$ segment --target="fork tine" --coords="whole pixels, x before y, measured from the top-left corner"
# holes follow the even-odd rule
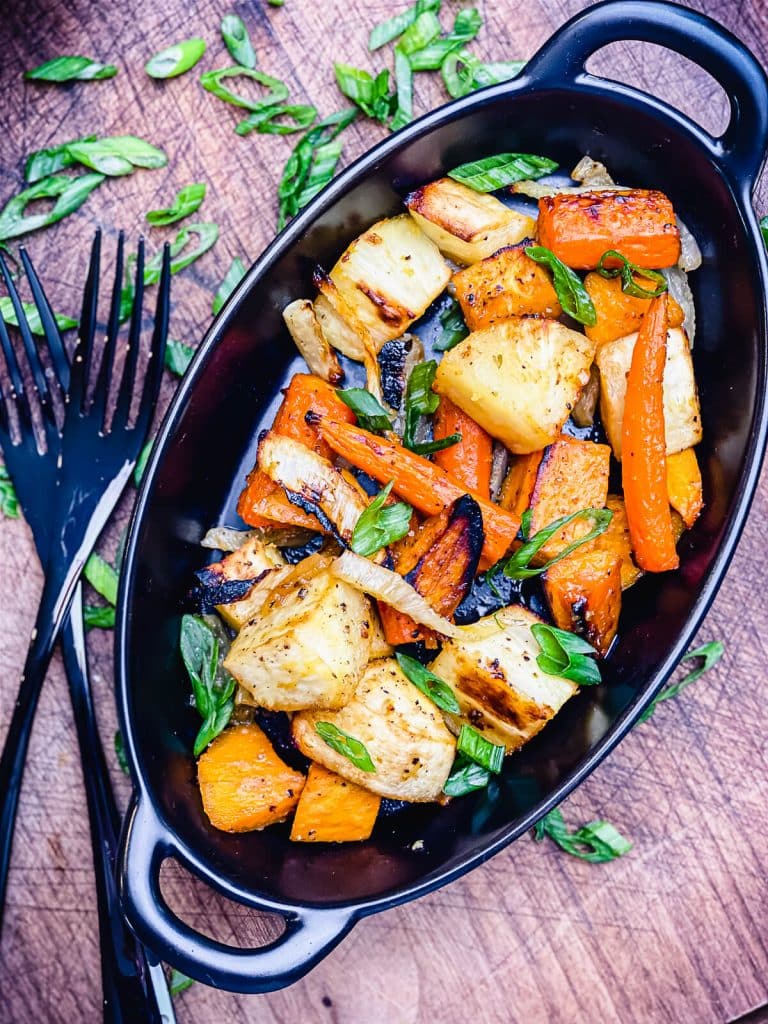
[[[45,419],[56,428],[52,398],[37,347],[31,333],[19,294],[11,277],[4,257],[0,252],[0,270],[11,300],[18,322],[18,327],[34,382],[39,398],[40,406]]]
[[[170,246],[167,242],[164,247],[160,283],[155,315],[150,355],[145,371],[143,389],[136,421],[134,428],[142,434],[146,434],[155,407],[163,370],[170,312],[171,256]]]
[[[134,295],[129,328],[128,348],[111,429],[125,429],[129,420],[132,398],[136,385],[136,378],[140,352],[142,310],[144,287],[144,240],[140,237],[138,247]]]
[[[89,372],[92,361],[95,336],[99,286],[99,276],[101,241],[101,231],[97,229],[92,246],[88,274],[84,290],[77,344],[73,355],[70,374],[69,403],[77,403],[80,412],[84,413],[87,399]]]
[[[98,376],[94,390],[92,412],[95,417],[101,417],[102,424],[106,427],[106,419],[110,389],[118,343],[120,328],[120,312],[123,282],[124,264],[124,235],[121,230],[118,239],[115,273],[112,292],[105,344]]]
[[[4,396],[4,406],[12,404],[16,408],[22,430],[32,432],[32,424],[31,413],[18,361],[4,320],[0,315],[0,344],[6,364],[10,381],[10,389]],[[3,440],[4,445],[9,446],[13,444],[6,418],[5,424],[6,436]]]
[[[62,393],[66,392],[69,382],[69,363],[58,326],[52,309],[43,289],[36,271],[25,248],[20,246],[20,253],[21,261],[29,281],[35,305],[39,313],[54,372]]]

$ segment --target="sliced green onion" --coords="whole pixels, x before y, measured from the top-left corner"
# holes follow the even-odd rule
[[[517,61],[482,63],[474,70],[474,81],[475,89],[504,82],[516,77],[525,66],[526,61],[519,60]]]
[[[112,606],[116,606],[119,579],[117,571],[97,553],[93,552],[85,563],[83,574],[92,587]]]
[[[238,66],[204,72],[199,78],[204,89],[223,101],[240,108],[259,113],[270,107],[274,107],[288,98],[289,92],[288,87],[280,80],[257,70]],[[254,101],[236,93],[223,84],[224,80],[232,78],[248,78],[263,86],[268,91],[261,99]]]
[[[419,0],[416,4],[404,11],[374,26],[369,36],[368,47],[371,52],[398,38],[422,13],[429,11],[436,12],[440,10],[442,0]]]
[[[563,850],[570,855],[591,863],[606,863],[624,855],[632,848],[632,844],[611,824],[605,821],[594,821],[582,826],[574,832],[570,831],[559,808],[555,808],[537,822],[535,829],[535,838],[540,841],[545,837],[549,837]]]
[[[127,775],[130,774],[129,766],[126,757],[123,738],[121,731],[117,730],[114,735],[114,748],[117,761],[122,772]]]
[[[646,722],[653,714],[659,703],[677,697],[682,690],[696,681],[718,663],[724,652],[724,644],[719,641],[712,641],[688,652],[681,658],[681,663],[687,661],[701,659],[701,663],[678,682],[665,687],[654,699],[639,718],[638,723]]]
[[[72,81],[83,81],[108,79],[114,77],[119,69],[114,65],[101,63],[82,56],[71,55],[56,57],[23,74],[27,80],[61,83]]]
[[[369,72],[349,65],[338,63],[334,65],[337,83],[342,93],[353,102],[368,116],[386,123],[392,114],[395,94],[389,92],[389,71],[385,69],[374,78]]]
[[[388,413],[374,395],[365,388],[349,388],[337,391],[338,397],[354,412],[359,426],[367,431],[375,433],[394,429]]]
[[[154,443],[154,439],[151,439],[144,445],[134,468],[133,479],[135,487],[140,487]]]
[[[657,271],[640,267],[633,263],[621,253],[615,250],[607,250],[601,257],[596,269],[599,274],[606,279],[610,279],[620,276],[622,281],[622,291],[630,296],[648,299],[658,297],[668,289],[668,283],[663,274]],[[639,276],[655,283],[655,288],[646,289],[637,284],[633,278]],[[604,264],[607,259],[619,261],[620,267],[608,267]]]
[[[180,636],[180,652],[190,680],[196,707],[203,720],[194,743],[193,752],[195,757],[199,756],[212,740],[222,732],[230,720],[234,706],[235,681],[223,667],[222,636],[223,632],[217,620],[206,621],[204,617],[186,614],[182,618]]]
[[[433,360],[416,365],[410,373],[406,387],[405,402],[405,423],[403,439],[403,445],[412,451],[417,443],[415,435],[421,416],[432,415],[437,410],[439,403],[439,396],[431,390],[438,364]]]
[[[151,77],[157,79],[166,79],[177,77],[186,72],[196,65],[205,52],[206,44],[202,38],[191,38],[173,45],[153,55],[145,65],[145,71]]]
[[[337,139],[315,148],[306,182],[298,196],[296,202],[299,209],[304,208],[325,186],[332,179],[341,155],[342,147],[341,141]]]
[[[525,542],[505,563],[502,570],[505,576],[512,579],[527,579],[539,575],[583,545],[595,539],[606,531],[613,517],[611,509],[586,508],[560,518],[538,531],[531,537],[527,537],[532,514],[530,508],[523,514],[521,522],[521,533]],[[530,561],[546,543],[563,527],[573,520],[591,520],[594,524],[592,529],[582,537],[569,544],[540,567],[530,568]]]
[[[413,74],[408,56],[397,46],[395,50],[395,77],[397,100],[397,108],[390,124],[391,131],[396,131],[410,123],[413,118]]]
[[[235,257],[232,262],[215,295],[212,304],[212,315],[217,315],[229,297],[246,274],[246,269],[244,263],[239,257]]]
[[[164,226],[172,224],[196,212],[202,203],[206,193],[206,183],[194,183],[180,189],[177,193],[173,203],[170,207],[162,209],[152,210],[146,214],[147,221],[154,226]]]
[[[187,976],[175,968],[172,967],[169,982],[169,991],[172,997],[177,996],[189,988],[195,983],[193,979]],[[274,5],[275,0],[268,0],[268,2]],[[284,1],[280,0],[280,4]]]
[[[235,129],[237,134],[244,136],[253,131],[263,134],[287,135],[301,131],[310,126],[317,116],[317,109],[310,105],[294,105],[278,104],[250,114],[238,123]],[[287,117],[288,121],[280,120]]]
[[[409,529],[413,509],[402,501],[386,507],[385,503],[392,490],[393,482],[389,482],[379,493],[360,516],[354,528],[350,544],[351,549],[357,554],[368,557],[405,536]]]
[[[542,246],[527,246],[523,252],[536,262],[547,267],[552,273],[554,288],[563,311],[580,323],[589,326],[594,326],[597,318],[595,307],[579,276],[562,262],[551,250]]]
[[[495,744],[486,739],[476,730],[469,725],[463,724],[461,728],[457,742],[457,752],[463,755],[489,772],[497,774],[501,771],[506,751],[504,746]]]
[[[22,302],[22,307],[30,332],[35,335],[41,336],[45,334],[38,309],[31,303]],[[15,309],[9,296],[2,296],[0,300],[0,317],[10,326],[19,327]],[[56,323],[60,331],[72,330],[78,326],[78,321],[65,315],[54,313]]]
[[[119,176],[132,173],[135,168],[156,169],[167,165],[167,156],[162,150],[140,138],[130,135],[109,137],[92,141],[73,142],[68,145],[69,155],[77,162],[107,176]]]
[[[315,730],[329,747],[346,758],[359,770],[370,773],[376,773],[376,768],[366,748],[362,742],[339,728],[332,723],[326,722],[315,722]]]
[[[415,659],[400,652],[396,652],[395,657],[402,671],[411,682],[440,709],[449,713],[460,714],[461,709],[452,689],[447,683]]]
[[[403,34],[398,43],[396,49],[408,56],[421,50],[432,42],[441,32],[440,21],[432,10],[421,12]]]
[[[172,339],[168,339],[166,344],[165,355],[165,365],[168,370],[180,377],[184,375],[190,364],[195,352],[193,347],[185,343]]]
[[[95,141],[98,136],[92,135],[52,147],[36,151],[29,155],[26,162],[24,175],[27,182],[31,184],[77,163],[69,150],[70,145]]]
[[[553,172],[559,165],[549,158],[523,153],[504,153],[463,164],[448,172],[449,176],[475,191],[488,192],[502,188],[521,180],[537,179]]]
[[[223,17],[221,24],[221,34],[224,42],[232,58],[238,65],[252,69],[256,67],[256,55],[246,27],[242,19],[234,13],[229,13]]]
[[[480,765],[463,757],[458,757],[454,763],[452,771],[443,788],[445,794],[452,797],[459,797],[487,787],[491,779],[491,774]]]
[[[279,211],[278,222],[279,229],[302,208],[331,180],[341,152],[341,145],[336,140],[336,136],[356,118],[358,112],[353,108],[348,108],[329,116],[316,124],[300,139],[285,166],[278,188]]]
[[[412,70],[417,71],[433,71],[440,70],[445,58],[455,50],[474,39],[482,26],[482,17],[475,8],[462,9],[457,13],[452,32],[442,38],[434,40],[429,44],[410,55]]]
[[[768,215],[761,218],[759,224],[764,243],[768,250]]]
[[[595,685],[601,682],[600,670],[593,658],[597,653],[593,647],[581,638],[572,633],[544,623],[536,623],[531,626],[531,631],[542,651],[537,657],[537,664],[543,672],[568,679],[580,685]]]
[[[116,612],[114,607],[106,605],[85,605],[83,608],[83,623],[86,631],[94,628],[105,629],[114,629]]]
[[[19,508],[18,499],[12,482],[5,466],[0,463],[0,514],[6,518],[19,518]]]
[[[440,335],[433,344],[434,350],[439,352],[448,351],[454,347],[469,334],[458,300],[452,299],[449,305],[440,313],[439,318],[442,330]]]
[[[0,240],[7,240],[52,225],[79,209],[93,190],[105,180],[103,174],[87,174],[77,177],[54,175],[45,177],[10,199],[0,213]],[[28,204],[39,199],[56,199],[53,208],[45,212],[24,216],[24,211]]]

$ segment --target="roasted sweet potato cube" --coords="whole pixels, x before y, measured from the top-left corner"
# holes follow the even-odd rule
[[[699,515],[703,506],[702,479],[694,448],[687,448],[680,452],[668,456],[666,464],[668,497],[671,505],[681,516],[687,528],[692,527]]]
[[[597,319],[594,327],[585,326],[585,334],[599,345],[638,331],[643,317],[649,306],[651,299],[632,296],[623,291],[620,277],[606,278],[595,272],[586,275],[584,285],[594,305]],[[682,326],[685,316],[680,304],[670,294],[668,302],[668,326],[672,328]],[[645,288],[649,288],[649,282],[639,277],[635,277],[636,283]]]
[[[513,316],[539,315],[552,318],[560,317],[562,310],[548,272],[524,253],[523,248],[506,247],[493,255],[454,274],[452,279],[467,325],[471,331],[491,326],[497,321]]]
[[[621,606],[621,556],[606,550],[580,548],[545,571],[544,589],[555,625],[581,636],[595,647],[602,656],[606,654],[616,634]]]
[[[204,810],[213,826],[223,831],[242,832],[261,829],[286,818],[296,806],[305,782],[304,775],[291,769],[278,757],[265,733],[255,723],[228,728],[216,738],[198,760],[198,778]]]
[[[308,842],[346,842],[367,840],[370,836],[380,807],[381,797],[336,774],[317,763],[312,763],[296,811],[290,835],[291,841]]]

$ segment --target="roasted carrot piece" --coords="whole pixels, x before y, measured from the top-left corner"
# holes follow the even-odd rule
[[[442,397],[434,418],[433,431],[434,439],[442,439],[457,433],[461,435],[461,442],[434,454],[435,461],[455,482],[468,491],[490,501],[490,483],[493,447],[493,441],[489,434],[448,398]]]
[[[561,194],[539,199],[538,237],[540,244],[548,248],[569,267],[576,269],[595,269],[606,250],[617,250],[630,261],[643,268],[662,268],[672,266],[677,262],[680,252],[680,238],[671,202],[663,193],[653,190],[636,189],[624,191],[597,191],[580,194]]]
[[[668,294],[664,293],[651,301],[643,320],[633,352],[627,383],[622,436],[622,481],[627,515],[632,543],[638,565],[647,571],[660,572],[675,568],[679,565],[667,493],[666,450],[663,397],[663,375],[666,358]]]
[[[699,515],[703,506],[702,479],[695,452],[692,447],[671,455],[667,455],[666,468],[667,491],[670,505],[680,514],[687,528],[692,527]]]
[[[616,634],[621,606],[621,557],[611,552],[581,548],[550,567],[544,575],[544,590],[556,626],[582,636],[602,654],[606,654]]]
[[[512,456],[510,466],[502,486],[499,503],[502,507],[520,517],[529,508],[544,450],[523,455]]]
[[[620,278],[606,278],[595,272],[586,275],[584,285],[594,305],[597,318],[595,326],[584,328],[586,335],[600,345],[636,332],[651,300],[629,295],[623,291]],[[669,296],[669,328],[681,327],[685,318],[682,308],[674,298]],[[637,275],[634,280],[642,287],[648,287],[649,283]]]
[[[532,535],[562,517],[586,508],[604,508],[607,500],[611,450],[609,446],[563,435],[559,440],[545,448],[539,464],[535,483],[530,498],[532,514],[529,534]],[[586,519],[580,519],[569,523],[556,533],[538,552],[535,562],[540,564],[553,557],[568,544],[589,532],[591,525]]]
[[[224,831],[241,832],[259,829],[286,818],[296,806],[306,778],[300,773],[292,770],[278,757],[265,733],[255,724],[227,728],[216,738],[198,760],[198,778],[204,810],[213,826]]]
[[[497,321],[512,316],[540,315],[554,319],[560,316],[562,310],[550,276],[546,270],[525,254],[523,248],[510,246],[455,273],[452,279],[467,325],[471,331],[490,326]]]
[[[465,493],[440,467],[391,440],[377,436],[358,427],[327,417],[315,417],[321,437],[328,442],[334,451],[381,483],[393,482],[393,491],[423,514],[434,515],[448,507]],[[477,495],[473,495],[477,500],[482,512],[485,537],[483,556],[491,564],[503,556],[515,539],[519,528],[519,518]]]
[[[319,437],[316,430],[306,422],[306,414],[311,411],[321,414],[328,414],[339,420],[351,423],[355,422],[354,413],[339,399],[335,388],[317,376],[310,374],[295,374],[285,392],[283,401],[276,415],[272,428],[274,432],[301,442],[325,457],[329,457],[330,449]],[[277,485],[258,469],[254,469],[249,475],[246,486],[239,498],[237,512],[248,525],[259,527],[271,525],[275,522],[318,530],[318,521],[291,504]]]
[[[290,835],[291,841],[306,842],[340,842],[361,841],[369,838],[373,829],[381,802],[381,797],[313,762],[310,767],[295,814]]]

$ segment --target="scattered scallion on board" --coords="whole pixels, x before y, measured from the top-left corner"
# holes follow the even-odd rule
[[[239,135],[244,136],[254,131],[261,134],[285,135],[292,134],[305,130],[312,124],[317,116],[317,108],[311,105],[299,104],[279,104],[270,106],[266,106],[262,109],[251,113],[236,125],[235,132]]]
[[[245,275],[246,271],[245,265],[239,257],[235,257],[232,262],[216,293],[212,302],[212,314],[216,316],[239,283]]]
[[[206,44],[204,40],[199,38],[191,38],[173,45],[153,55],[145,65],[145,71],[150,77],[161,80],[177,77],[188,71],[195,66],[202,57],[206,49]]]
[[[606,863],[621,857],[630,851],[633,844],[628,840],[609,822],[599,820],[590,822],[574,831],[569,829],[559,808],[555,808],[536,823],[534,834],[536,840],[541,841],[546,837],[551,839],[563,850],[572,856],[591,863]]]
[[[764,243],[768,250],[768,215],[761,217],[759,224]]]
[[[6,518],[19,518],[19,505],[15,489],[9,475],[6,467],[0,463],[0,514]]]
[[[163,150],[138,137],[131,135],[100,138],[90,141],[73,141],[68,144],[68,154],[78,163],[107,176],[120,176],[132,173],[136,168],[157,169],[167,165],[167,157]]]
[[[65,168],[77,164],[69,149],[70,145],[96,141],[97,135],[90,135],[85,137],[35,151],[28,156],[25,166],[24,176],[26,181],[31,184],[45,177],[52,175]]]
[[[130,771],[126,756],[123,737],[121,732],[118,728],[114,735],[114,748],[117,762],[121,770],[124,774],[129,775]]]
[[[12,239],[56,223],[80,208],[92,191],[104,182],[104,175],[99,173],[72,177],[65,175],[51,175],[39,180],[10,199],[0,212],[0,240]],[[50,210],[25,216],[24,211],[29,204],[39,199],[55,199],[54,205]]]
[[[165,357],[165,365],[168,370],[177,376],[182,377],[188,368],[196,350],[191,346],[183,342],[172,339],[168,339],[166,344]]]
[[[172,997],[179,995],[188,989],[195,983],[193,979],[187,976],[177,969],[172,968],[170,973],[169,984],[169,991]]]
[[[390,91],[390,74],[388,69],[384,69],[375,76],[365,70],[341,63],[334,64],[337,83],[342,93],[362,110],[368,116],[387,124],[394,111],[396,94]]]
[[[174,200],[170,207],[148,211],[146,215],[147,221],[154,226],[166,226],[174,223],[196,212],[202,204],[206,194],[206,183],[194,183],[184,187],[178,191]]]
[[[242,67],[254,69],[257,62],[256,55],[245,24],[237,14],[229,13],[222,18],[221,25],[221,34],[224,42],[233,60]]]
[[[90,58],[77,55],[64,55],[52,59],[24,73],[24,78],[28,80],[55,83],[65,83],[73,81],[87,81],[108,79],[114,77],[118,72],[118,68],[114,65],[101,63]]]
[[[280,80],[263,72],[246,67],[237,66],[203,72],[199,79],[204,89],[219,99],[234,106],[257,113],[281,103],[287,99],[289,94],[288,87]],[[231,78],[251,79],[263,87],[266,91],[263,97],[256,101],[234,91],[224,83]]]
[[[118,571],[103,558],[94,551],[86,562],[83,573],[86,579],[96,592],[107,601],[107,605],[85,605],[83,611],[83,619],[86,629],[96,628],[109,629],[114,627],[119,577]]]
[[[39,336],[45,336],[39,312],[34,304],[23,302],[22,307],[30,332]],[[0,315],[7,325],[18,327],[18,319],[10,297],[3,295],[0,299]],[[60,331],[65,331],[73,329],[79,325],[76,319],[55,312],[54,316]]]
[[[683,689],[695,682],[704,674],[713,668],[723,656],[725,646],[719,641],[712,641],[690,651],[683,656],[680,663],[693,660],[700,660],[699,664],[688,673],[683,679],[664,688],[655,698],[638,719],[638,724],[647,721],[653,714],[658,704],[678,696]]]

